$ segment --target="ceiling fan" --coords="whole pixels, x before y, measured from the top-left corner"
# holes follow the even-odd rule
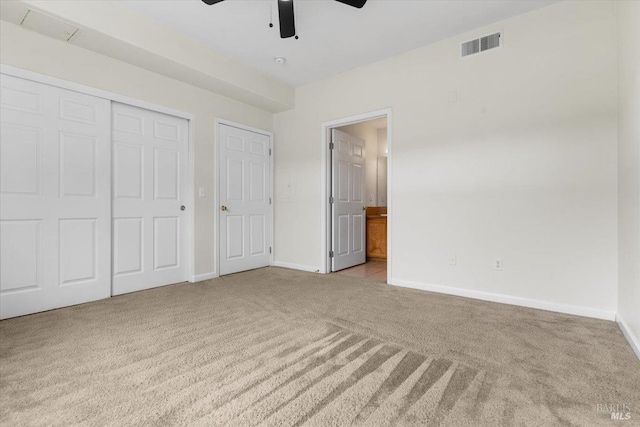
[[[295,36],[296,40],[299,37],[296,35],[293,0],[277,0],[278,6],[281,38],[287,38]],[[335,0],[356,8],[362,8],[368,0]],[[212,5],[225,0],[201,0],[208,5]]]

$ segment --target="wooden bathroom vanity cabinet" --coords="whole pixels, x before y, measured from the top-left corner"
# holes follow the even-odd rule
[[[384,262],[387,258],[387,207],[366,207],[366,255],[368,261],[379,261]]]

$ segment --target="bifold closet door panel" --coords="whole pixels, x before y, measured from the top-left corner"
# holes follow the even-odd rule
[[[0,75],[1,87],[0,188],[0,317],[7,318],[109,297],[111,292],[111,183],[110,101],[95,97],[6,75]]]
[[[188,272],[188,213],[186,209],[188,197],[188,120],[124,104],[112,103],[113,172],[113,295],[121,294],[186,281]]]

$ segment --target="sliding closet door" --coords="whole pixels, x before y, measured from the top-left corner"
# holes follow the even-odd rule
[[[0,198],[0,316],[4,318],[27,314],[109,297],[111,276],[110,265],[111,224],[110,219],[110,101],[5,75],[1,75]]]
[[[188,120],[122,104],[112,103],[113,168],[113,295],[121,294],[186,281],[188,272],[188,213],[186,209],[188,197]]]

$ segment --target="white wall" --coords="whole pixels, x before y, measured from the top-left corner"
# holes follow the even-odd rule
[[[297,88],[295,109],[275,115],[276,147],[276,169],[286,169],[295,189],[286,203],[276,202],[276,229],[275,252],[277,261],[319,268],[326,254],[321,254],[322,225],[321,122],[391,107],[393,111],[392,174],[390,223],[392,232],[391,265],[393,283],[454,292],[612,319],[617,305],[617,123],[615,14],[613,2],[566,1],[315,83]],[[504,30],[504,48],[461,60],[458,54],[460,41],[496,30]],[[492,270],[495,255],[504,258],[504,272]],[[457,253],[457,266],[448,265],[448,253]],[[457,102],[451,103],[451,92],[457,92]]]
[[[387,128],[381,128],[383,129],[378,129],[378,136],[377,134],[378,141],[378,145],[377,149],[379,158],[380,157],[387,157],[388,153],[387,152]]]
[[[640,183],[640,44],[640,1],[618,1],[617,6],[618,38],[618,84],[619,138],[619,186],[618,190],[619,200],[619,277],[618,314],[636,346],[636,351],[640,358]]]
[[[214,221],[217,211],[214,201],[214,117],[220,117],[267,130],[272,130],[272,114],[231,100],[204,90],[142,69],[84,49],[24,29],[2,20],[0,27],[0,47],[2,63],[150,102],[194,114],[195,187],[202,186],[206,189],[206,198],[195,198],[195,274],[206,274],[216,270],[215,225]]]
[[[365,140],[365,176],[366,206],[376,206],[377,200],[377,168],[378,146],[378,130],[370,121],[339,127],[339,130],[351,135]]]
[[[379,206],[388,206],[388,194],[387,190],[388,176],[388,143],[387,145],[388,132],[387,128],[378,129],[378,156],[380,159],[378,162],[378,174],[377,197],[378,195],[377,204]]]

